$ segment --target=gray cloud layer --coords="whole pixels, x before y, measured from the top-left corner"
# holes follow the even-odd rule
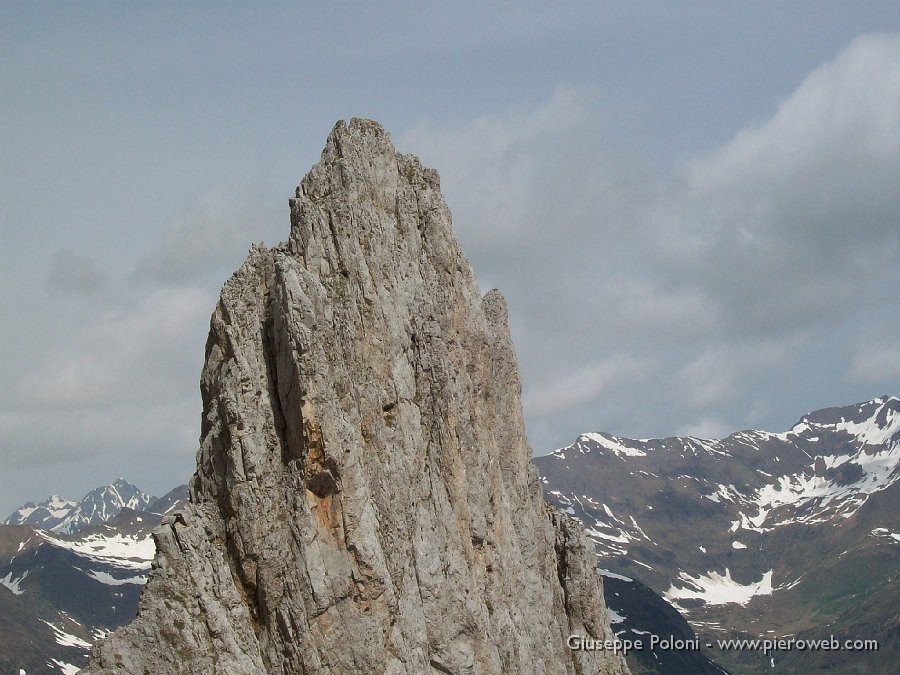
[[[90,15],[63,8],[10,11],[0,74],[13,102],[4,108],[0,310],[4,321],[0,382],[0,514],[52,490],[74,497],[121,474],[158,493],[189,476],[199,431],[198,380],[209,317],[220,285],[239,264],[251,242],[286,238],[291,184],[314,161],[329,125],[339,115],[372,114],[394,131],[396,144],[439,170],[459,235],[485,290],[497,285],[506,294],[524,378],[524,403],[534,450],[546,452],[591,429],[640,436],[680,433],[715,436],[747,425],[781,430],[806,410],[900,390],[900,259],[900,38],[895,34],[861,36],[835,57],[830,40],[798,48],[791,30],[770,58],[780,69],[735,71],[745,54],[712,47],[732,24],[698,8],[678,25],[694,31],[675,40],[672,25],[624,5],[588,28],[594,9],[587,3],[570,12],[535,5],[514,22],[497,10],[428,22],[374,10],[352,17],[330,10],[309,21],[264,20],[252,12],[218,24],[203,13],[166,24],[151,10],[99,7]],[[762,81],[787,82],[825,52],[833,55],[776,105]],[[384,38],[347,39],[344,22],[410,38],[403,51]],[[748,118],[758,120],[727,140]],[[641,26],[626,37],[620,26]]]
[[[687,431],[715,435],[760,421],[773,388],[787,400],[847,402],[848,396],[897,387],[896,348],[900,239],[900,36],[867,34],[808,76],[766,121],[743,130],[722,147],[684,163],[666,177],[635,165],[633,155],[604,135],[603,111],[595,92],[563,87],[542,107],[479,119],[458,129],[421,126],[401,136],[402,145],[420,151],[428,163],[440,167],[460,235],[485,286],[499,285],[508,295],[526,383],[525,402],[535,446],[540,452],[569,441],[576,430],[601,429],[643,436]]]
[[[54,253],[51,266],[45,280],[46,285],[50,291],[63,294],[93,294],[98,292],[106,285],[107,275],[89,258],[67,251]]]

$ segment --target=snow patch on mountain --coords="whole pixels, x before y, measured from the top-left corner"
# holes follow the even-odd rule
[[[746,584],[742,584],[732,578],[729,568],[726,567],[724,576],[712,570],[704,575],[694,576],[682,571],[678,574],[678,580],[683,583],[679,587],[673,583],[663,596],[672,603],[686,599],[699,600],[709,605],[719,605],[733,603],[744,606],[754,597],[760,595],[771,595],[773,591],[772,580],[773,570],[767,571],[759,581]]]
[[[888,408],[888,402],[899,400],[890,396],[887,400],[883,400],[882,406],[868,419],[861,422],[843,421],[834,425],[836,430],[844,431],[860,440],[863,444],[874,445],[881,445],[890,442],[894,435],[900,433],[900,411]],[[878,417],[883,411],[885,420],[882,424],[878,421]]]
[[[124,578],[118,578],[106,572],[93,570],[85,571],[90,577],[107,585],[115,586],[127,584],[144,585],[147,580],[146,576],[135,576]]]
[[[871,530],[871,535],[876,537],[889,539],[900,542],[900,533],[891,532],[889,529],[881,527]]]
[[[658,478],[645,469],[651,453],[680,456],[688,463],[690,456],[700,457],[705,454],[718,458],[732,456],[735,443],[760,451],[774,442],[785,445],[767,457],[768,466],[753,469],[766,482],[750,487],[736,487],[734,483],[712,484],[702,475],[679,471],[678,478],[693,482],[702,498],[733,513],[731,532],[741,529],[762,533],[785,525],[797,523],[812,524],[849,518],[865,503],[870,495],[885,489],[900,479],[900,400],[894,397],[881,397],[860,406],[859,415],[848,422],[847,409],[820,411],[805,417],[788,432],[777,434],[761,431],[738,432],[721,441],[697,439],[692,437],[635,441],[602,433],[583,433],[572,446],[558,450],[550,456],[564,462],[567,454],[576,451],[580,454],[609,450],[617,458],[630,461],[635,468],[631,475]],[[640,539],[651,541],[632,515],[630,523],[614,517],[606,504],[601,505],[608,518],[598,517],[593,498],[550,489],[550,493],[565,512],[581,521],[596,544],[601,555],[626,555],[630,544]],[[847,448],[826,454],[816,454],[811,443],[821,443],[823,439],[839,439]],[[798,450],[805,464],[780,475],[781,455],[797,457]]]
[[[702,495],[707,499],[714,502],[719,503],[722,501],[734,502],[741,497],[740,493],[732,483],[727,486],[723,485],[717,485],[716,489],[713,493]]]
[[[587,534],[592,538],[598,537],[602,539],[618,543],[626,544],[633,539],[627,533],[623,532],[619,534],[611,534],[590,528],[586,528]]]
[[[147,496],[123,480],[98,488],[76,504],[53,495],[41,505],[27,504],[11,516],[12,523],[0,526],[0,594],[14,593],[23,597],[11,606],[15,613],[12,619],[37,627],[34,640],[3,644],[0,650],[0,662],[12,655],[12,662],[32,660],[27,672],[76,673],[85,665],[91,645],[134,617],[141,590],[148,577],[155,550],[151,532],[159,522],[161,513],[178,510],[187,497],[187,486],[180,486],[144,508]],[[85,518],[92,513],[106,521],[71,534],[58,527],[65,519],[75,515],[76,507]],[[47,527],[54,527],[60,531],[50,532]]]
[[[827,456],[821,457],[827,469],[839,468],[846,465],[859,467],[862,476],[852,483],[846,484],[816,474],[816,462],[811,463],[803,473],[783,476],[748,495],[744,501],[749,511],[756,511],[755,515],[742,514],[742,527],[762,532],[773,527],[794,523],[810,523],[825,522],[837,516],[847,518],[852,516],[870,495],[885,489],[900,479],[900,443],[895,442],[880,451],[870,453],[871,447],[863,447],[854,455]],[[775,518],[770,520],[770,514],[783,506],[792,506],[790,510]]]
[[[91,644],[76,636],[68,633],[51,622],[41,619],[39,619],[53,631],[56,642],[61,646],[74,647],[78,647],[87,649],[91,648]]]
[[[67,517],[78,504],[54,494],[49,497],[44,501],[36,505],[32,502],[28,502],[13,512],[3,523],[17,525],[24,524],[29,524],[41,527],[48,525],[53,526],[58,524]]]
[[[868,417],[851,421],[842,416],[839,421],[805,418],[784,434],[768,434],[764,432],[741,432],[731,437],[746,443],[753,434],[767,436],[797,447],[812,461],[801,471],[779,476],[767,484],[744,493],[732,486],[717,485],[714,492],[702,496],[718,504],[728,499],[739,506],[739,527],[761,533],[791,523],[821,523],[837,518],[849,518],[865,503],[870,495],[888,488],[900,479],[900,409],[897,397],[884,397],[860,406],[860,412],[867,411]],[[800,443],[818,442],[822,438],[833,438],[842,432],[851,436],[849,444],[854,451],[835,454],[809,455]],[[773,478],[769,473],[757,470],[762,475]]]
[[[60,670],[63,675],[75,675],[81,670],[79,667],[57,659],[51,659],[52,663],[56,665]]]
[[[140,570],[148,570],[155,553],[155,543],[150,535],[142,536],[133,536],[117,533],[107,535],[99,533],[94,533],[80,539],[70,540],[58,538],[38,530],[39,535],[48,542],[56,546],[70,550],[83,557],[96,561],[116,566]]]
[[[583,439],[608,449],[620,456],[642,457],[646,457],[646,452],[640,449],[629,446],[621,442],[623,440],[613,436],[607,437],[606,435],[598,433],[585,433],[580,436],[579,441]]]
[[[609,616],[610,623],[615,624],[620,623],[625,621],[627,617],[625,615],[621,614],[610,608],[607,608],[607,612]]]
[[[30,572],[30,569],[17,578],[13,578],[11,571],[5,576],[0,578],[0,583],[16,595],[21,595],[25,592],[21,587],[21,582],[27,577]]]
[[[893,605],[880,599],[882,588],[894,593],[897,566],[890,563],[900,544],[895,508],[900,481],[900,399],[890,396],[852,405],[831,407],[806,413],[788,432],[740,431],[721,439],[703,441],[689,437],[631,440],[602,433],[581,434],[573,445],[535,459],[549,503],[562,505],[585,525],[596,546],[598,566],[666,591],[665,596],[705,637],[718,631],[754,634],[764,626],[786,635],[807,623],[828,634],[835,613],[846,607],[859,607],[866,619],[890,626]],[[628,620],[615,626],[615,632],[634,627]],[[632,612],[612,604],[618,612],[632,618]],[[622,448],[640,450],[641,455],[623,454]],[[850,581],[828,584],[830,578]]]
[[[628,522],[616,516],[607,504],[596,501],[588,496],[566,495],[558,491],[550,492],[558,503],[561,510],[572,516],[584,526],[586,533],[601,550],[610,555],[626,555],[629,543],[643,540],[656,545],[639,525],[633,516],[627,516]],[[605,513],[605,519],[596,512],[600,509]]]

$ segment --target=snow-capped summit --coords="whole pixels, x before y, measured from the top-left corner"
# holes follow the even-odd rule
[[[70,501],[54,495],[37,505],[30,502],[19,508],[5,520],[4,524],[15,525],[28,524],[41,529],[59,533],[72,534],[86,526],[104,523],[119,513],[123,507],[138,511],[144,511],[155,499],[120,477],[111,484],[94,489],[79,502]]]
[[[45,529],[50,529],[59,524],[78,506],[77,502],[71,501],[54,494],[38,504],[27,502],[11,514],[3,523],[12,525],[29,524]]]
[[[844,432],[862,445],[884,445],[900,439],[900,399],[894,396],[884,396],[852,406],[827,408],[805,415],[789,432],[778,436],[795,435],[804,435],[815,436],[818,431]]]
[[[55,532],[74,532],[88,525],[100,524],[107,521],[119,513],[124,507],[137,511],[143,511],[156,499],[142,492],[137,487],[120,478],[109,485],[97,488],[84,497],[72,513],[61,526],[54,528]]]
[[[38,504],[27,502],[19,508],[5,520],[3,524],[34,524],[38,526],[42,523],[58,523],[64,518],[77,506],[77,502],[69,501],[55,494]]]

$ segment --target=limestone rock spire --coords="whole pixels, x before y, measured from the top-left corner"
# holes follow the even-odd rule
[[[225,284],[212,317],[201,384],[204,414],[190,506],[155,531],[158,553],[136,620],[97,646],[86,673],[623,673],[625,662],[605,652],[571,652],[565,643],[570,634],[612,639],[594,557],[576,523],[544,504],[525,435],[520,400],[521,385],[502,296],[494,290],[481,298],[476,279],[453,234],[438,175],[413,156],[397,154],[388,133],[376,122],[357,119],[335,125],[323,152],[290,201],[291,229],[288,241],[273,248],[254,246],[244,264]]]

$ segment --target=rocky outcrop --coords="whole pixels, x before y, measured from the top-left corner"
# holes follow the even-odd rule
[[[291,204],[290,240],[272,250],[258,245],[224,287],[212,318],[201,385],[204,410],[197,470],[191,482],[191,504],[155,532],[158,552],[137,620],[96,647],[88,673],[624,673],[624,661],[604,652],[572,652],[565,643],[570,634],[612,638],[594,558],[576,524],[544,503],[522,423],[519,376],[502,296],[494,290],[481,298],[476,280],[453,235],[438,176],[412,156],[396,154],[388,134],[375,122],[357,119],[334,127],[320,161],[302,181]]]

